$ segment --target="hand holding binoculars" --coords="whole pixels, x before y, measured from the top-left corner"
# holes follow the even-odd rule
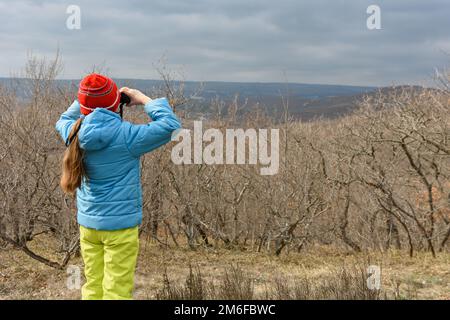
[[[131,101],[130,97],[126,94],[123,92],[121,92],[120,95],[120,103],[121,105],[125,105],[125,106],[129,104]]]

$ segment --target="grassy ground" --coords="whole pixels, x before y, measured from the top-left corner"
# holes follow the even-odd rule
[[[363,269],[370,265],[379,265],[382,270],[382,291],[388,298],[413,299],[450,299],[450,253],[442,253],[434,260],[429,253],[417,253],[414,258],[409,258],[405,253],[392,251],[385,253],[367,253],[355,254],[336,250],[329,247],[314,248],[301,253],[289,253],[278,257],[269,254],[234,250],[205,248],[194,251],[181,248],[164,248],[157,244],[141,240],[141,247],[136,276],[135,299],[155,299],[163,286],[163,274],[166,269],[169,279],[174,283],[184,283],[189,272],[189,266],[198,267],[204,279],[213,282],[218,280],[231,265],[238,266],[252,279],[256,296],[262,295],[279,278],[294,280],[308,278],[313,283],[326,279],[327,275],[339,276],[338,269],[357,266]],[[9,248],[0,250],[0,299],[80,299],[80,290],[67,288],[67,275],[66,271],[52,269],[31,259],[20,251]],[[48,257],[52,255],[52,246],[49,241],[42,238],[32,245],[40,247],[39,252]],[[80,257],[74,257],[69,264],[82,268],[83,264]]]

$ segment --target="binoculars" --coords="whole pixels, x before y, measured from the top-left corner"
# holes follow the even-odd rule
[[[130,103],[131,100],[129,96],[122,92],[120,94],[119,110],[120,116],[123,120],[123,107]]]
[[[129,96],[122,92],[121,91],[120,98],[120,103],[121,105],[125,105],[129,104],[131,100]]]

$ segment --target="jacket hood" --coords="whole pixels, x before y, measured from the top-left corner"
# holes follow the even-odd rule
[[[106,109],[98,108],[84,118],[78,134],[79,143],[81,148],[85,150],[99,150],[104,148],[110,144],[110,143],[117,134],[121,124],[121,120],[120,115]]]

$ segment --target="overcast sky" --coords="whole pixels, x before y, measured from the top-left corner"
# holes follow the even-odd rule
[[[22,70],[29,50],[38,55],[51,57],[59,46],[65,64],[61,78],[80,78],[95,65],[106,65],[112,77],[150,79],[158,78],[154,66],[162,56],[166,56],[170,67],[183,72],[187,80],[221,80],[225,81],[290,82],[367,85],[422,84],[432,77],[435,69],[448,67],[450,60],[450,0],[194,0],[118,1],[112,0],[80,1],[0,0],[0,76],[8,76]],[[69,5],[78,5],[81,10],[81,30],[69,30],[66,26],[67,15],[66,10]],[[366,25],[368,7],[371,3],[381,7],[381,30],[369,30]]]

